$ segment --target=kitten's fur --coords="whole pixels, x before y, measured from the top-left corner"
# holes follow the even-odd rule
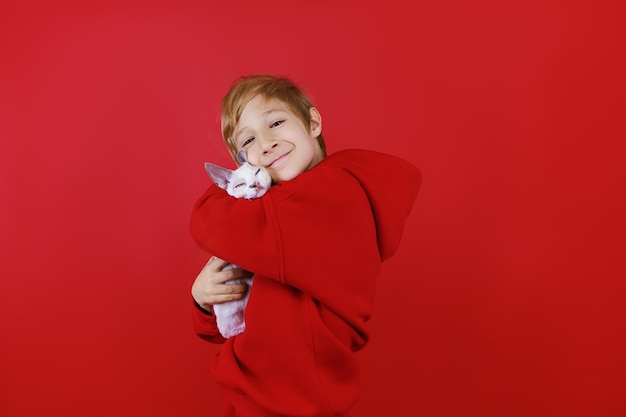
[[[238,168],[234,170],[227,169],[207,162],[205,165],[205,169],[215,184],[221,188],[226,190],[228,194],[236,198],[252,199],[259,198],[266,193],[271,185],[271,178],[265,169],[266,168],[253,166],[245,162]]]
[[[244,155],[241,151],[238,157],[242,164],[239,168],[232,170],[209,163],[205,163],[205,170],[216,185],[226,190],[228,194],[236,198],[253,199],[262,197],[271,186],[271,178],[265,168],[253,166],[247,163]],[[234,284],[247,283],[248,291],[242,299],[213,305],[213,310],[216,316],[217,325],[221,335],[227,338],[237,335],[245,330],[245,311],[254,277],[249,278],[229,280],[225,284]],[[222,269],[231,269],[238,266],[230,264]]]

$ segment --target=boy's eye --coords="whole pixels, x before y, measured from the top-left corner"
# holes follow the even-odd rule
[[[283,123],[285,121],[281,120],[280,120],[273,122],[270,126],[271,128],[276,127]]]
[[[250,144],[254,139],[253,137],[246,139],[242,144],[241,146],[244,147]]]

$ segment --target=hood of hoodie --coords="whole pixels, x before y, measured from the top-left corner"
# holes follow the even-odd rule
[[[355,149],[347,149],[335,153],[327,157],[322,163],[336,165],[350,174],[359,182],[367,195],[375,218],[379,253],[382,261],[389,259],[397,250],[402,238],[405,221],[411,211],[422,182],[422,176],[417,167],[405,160],[395,156],[374,151]]]

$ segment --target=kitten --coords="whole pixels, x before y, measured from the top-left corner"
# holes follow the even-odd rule
[[[228,194],[236,198],[253,199],[262,197],[271,186],[271,177],[265,168],[250,165],[246,160],[244,152],[240,152],[238,156],[241,166],[234,170],[221,167],[211,163],[205,163],[205,170],[217,186],[226,190]],[[213,310],[215,314],[218,328],[223,337],[227,338],[237,335],[245,330],[245,311],[254,277],[249,278],[229,280],[225,284],[235,284],[246,283],[249,288],[242,299],[214,305]],[[230,264],[222,269],[231,269],[238,266]]]

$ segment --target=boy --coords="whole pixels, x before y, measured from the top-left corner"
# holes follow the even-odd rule
[[[233,159],[241,149],[251,164],[267,167],[274,184],[262,198],[254,200],[233,199],[217,186],[211,186],[193,208],[190,224],[191,234],[201,246],[214,255],[193,284],[195,330],[206,340],[224,344],[212,363],[212,375],[222,387],[225,413],[227,417],[312,416],[347,416],[359,394],[359,377],[355,354],[369,340],[365,324],[371,315],[375,286],[381,262],[393,255],[400,241],[405,220],[411,209],[421,181],[419,171],[408,162],[392,156],[366,150],[345,150],[326,157],[320,113],[302,91],[288,79],[269,75],[255,75],[238,79],[222,101],[222,134]],[[211,309],[211,305],[242,297],[247,288],[241,285],[224,285],[225,281],[250,274],[251,270],[255,277],[246,311],[246,331],[226,340],[220,336]],[[240,265],[242,269],[222,271],[226,261]]]

